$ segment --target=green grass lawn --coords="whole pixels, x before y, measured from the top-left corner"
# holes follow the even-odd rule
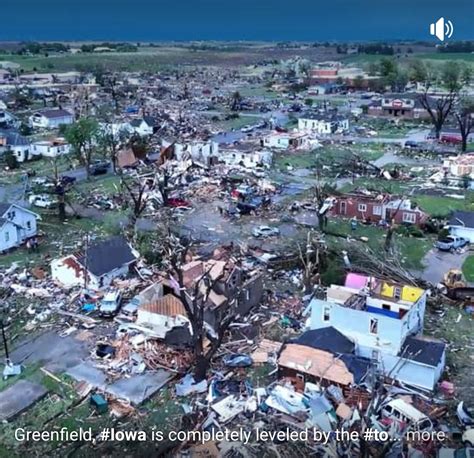
[[[74,188],[78,193],[85,194],[93,192],[96,194],[107,194],[107,195],[116,193],[120,188],[120,178],[116,175],[109,175],[105,177],[91,177],[90,180],[84,180],[79,182],[74,185]]]
[[[97,221],[85,218],[75,218],[71,217],[66,221],[62,223],[59,221],[53,210],[47,212],[39,211],[42,218],[38,225],[39,231],[45,235],[40,238],[40,243],[38,252],[29,253],[24,246],[17,248],[6,254],[0,255],[0,267],[7,268],[14,262],[18,263],[22,267],[30,267],[38,265],[42,265],[47,268],[49,268],[50,259],[75,249],[79,243],[84,239],[86,233],[93,235],[104,237],[110,233],[111,228],[102,221]]]
[[[328,222],[328,231],[349,236],[358,240],[362,237],[367,237],[369,242],[359,242],[366,244],[376,253],[383,253],[386,234],[386,230],[375,226],[358,224],[356,230],[352,232],[349,220],[340,218],[334,218]],[[406,236],[395,233],[393,237],[393,242],[395,246],[400,252],[402,265],[406,268],[420,270],[424,267],[422,261],[426,254],[432,246],[433,240],[429,238],[419,238]],[[328,238],[334,243],[338,243],[341,239],[329,236]]]
[[[362,177],[354,180],[354,183],[348,183],[341,187],[341,192],[349,192],[355,189],[360,188],[364,188],[382,192],[387,192],[393,194],[399,194],[407,192],[409,188],[407,183],[398,181],[388,181],[383,179]]]
[[[446,217],[456,210],[463,210],[470,211],[474,210],[474,205],[470,203],[467,199],[454,199],[449,197],[445,197],[422,195],[416,195],[411,197],[412,201],[417,203],[423,210],[432,216],[442,217]]]
[[[465,261],[462,267],[462,271],[465,277],[468,282],[474,282],[474,256],[469,256]]]

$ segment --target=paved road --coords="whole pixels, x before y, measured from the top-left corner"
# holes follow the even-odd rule
[[[451,269],[461,269],[462,266],[465,260],[469,255],[469,250],[459,254],[456,253],[442,252],[433,247],[425,256],[423,260],[424,267],[426,266],[424,270],[420,272],[413,272],[424,280],[434,285],[436,285],[442,281],[445,273]]]

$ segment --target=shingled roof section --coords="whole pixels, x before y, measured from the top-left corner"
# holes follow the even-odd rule
[[[355,347],[354,343],[333,327],[326,327],[324,328],[307,331],[297,338],[292,340],[291,343],[302,345],[313,348],[328,351],[334,354],[349,354],[353,353]]]
[[[89,271],[96,276],[101,276],[125,265],[135,261],[136,257],[126,239],[120,236],[93,244],[88,247],[87,256],[83,252],[76,255],[77,261]]]
[[[442,359],[446,346],[443,342],[426,339],[425,338],[409,336],[406,339],[400,351],[399,356],[434,367],[438,366]]]

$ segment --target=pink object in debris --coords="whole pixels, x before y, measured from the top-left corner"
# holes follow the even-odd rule
[[[448,381],[445,380],[440,383],[440,387],[442,391],[445,395],[450,395],[450,396],[454,395],[455,388],[454,384]]]
[[[345,285],[346,287],[354,289],[360,289],[366,287],[369,283],[370,278],[366,276],[354,273],[350,273],[346,275]]]

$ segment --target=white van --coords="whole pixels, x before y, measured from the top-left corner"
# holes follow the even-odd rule
[[[432,429],[433,425],[431,421],[427,416],[411,405],[401,399],[394,399],[385,404],[381,409],[381,413],[383,417],[395,419],[407,424],[409,430],[428,431]]]

